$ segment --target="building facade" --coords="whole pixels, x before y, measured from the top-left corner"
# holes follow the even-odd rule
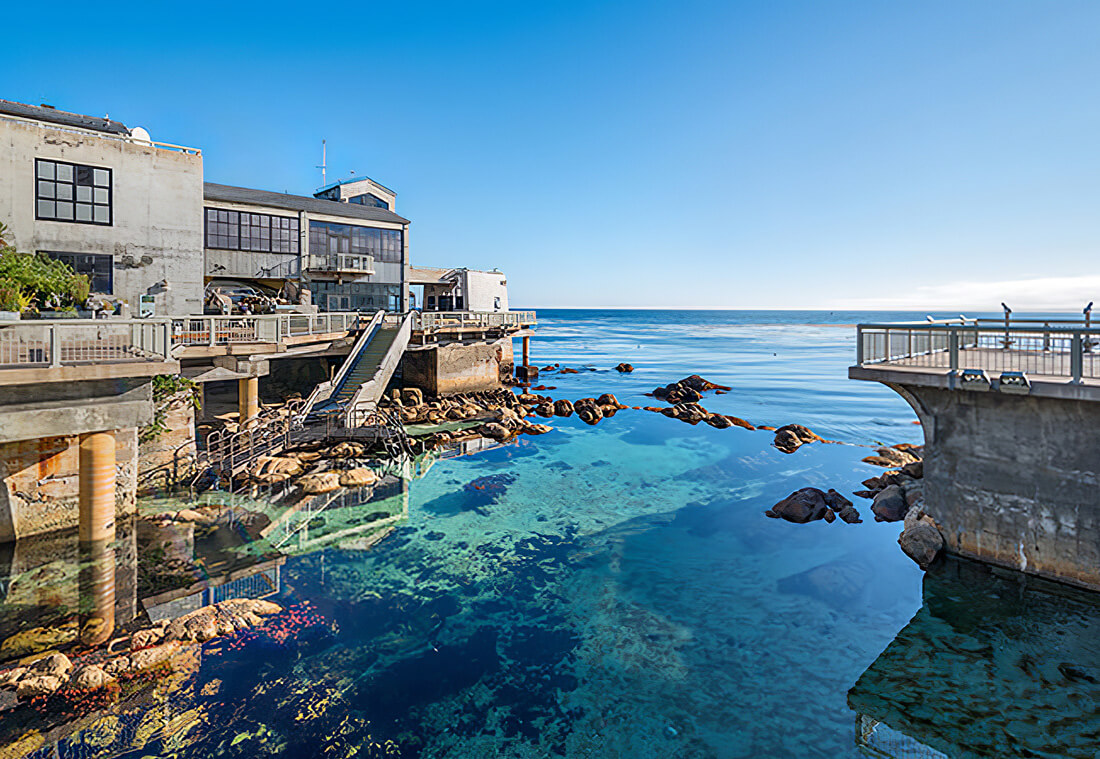
[[[202,312],[203,272],[195,265],[202,246],[202,157],[199,150],[153,142],[142,129],[130,130],[116,121],[72,114],[45,106],[30,106],[0,100],[0,222],[8,225],[8,242],[21,252],[39,252],[68,262],[78,273],[89,275],[93,290],[127,302],[133,313],[176,314]]]

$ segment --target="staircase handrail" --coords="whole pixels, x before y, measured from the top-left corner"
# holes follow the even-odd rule
[[[416,317],[416,312],[410,312],[402,318],[398,332],[380,363],[373,377],[358,388],[348,403],[345,418],[345,426],[353,426],[353,415],[375,406],[385,387],[401,359],[409,343]]]
[[[382,323],[385,317],[385,310],[379,310],[374,315],[357,339],[347,357],[336,374],[329,380],[319,383],[314,389],[306,400],[300,415],[303,419],[311,412],[315,405],[328,399],[346,376],[362,348],[370,341]]]

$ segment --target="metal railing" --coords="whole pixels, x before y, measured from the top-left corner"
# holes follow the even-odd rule
[[[202,459],[205,466],[218,474],[228,478],[250,466],[262,456],[278,454],[294,442],[294,434],[302,428],[297,421],[303,401],[299,399],[292,399],[282,406],[267,410],[249,420],[241,427],[231,431],[228,427],[214,431],[207,437],[205,450]]]
[[[54,321],[28,321],[0,322],[0,368],[29,368],[133,362],[162,361],[170,360],[172,343],[169,325],[162,321],[127,320],[123,321],[70,319]]]
[[[374,266],[375,260],[373,256],[360,254],[311,254],[305,257],[304,267],[305,271],[326,272],[353,272],[363,274],[375,274]]]
[[[856,364],[860,366],[885,366],[934,369],[956,372],[970,369],[991,372],[1022,372],[1028,375],[1067,378],[1076,383],[1100,377],[1100,329],[1085,327],[1081,321],[1020,319],[1002,320],[961,318],[957,320],[941,321],[861,324],[857,326]]]
[[[171,331],[173,344],[177,346],[214,346],[235,343],[280,343],[290,338],[348,332],[359,328],[363,318],[358,312],[326,312],[314,314],[290,314],[180,317],[171,319]]]
[[[418,331],[430,332],[451,329],[490,329],[520,328],[536,324],[536,312],[532,311],[470,312],[438,312],[424,311],[419,313],[413,328]]]
[[[334,388],[338,387],[354,364],[360,352],[371,339],[384,320],[385,312],[380,310],[376,312],[364,328],[349,354],[342,364],[338,372],[331,379],[318,384],[307,399],[301,412],[303,417],[309,414],[315,405],[329,398]]]

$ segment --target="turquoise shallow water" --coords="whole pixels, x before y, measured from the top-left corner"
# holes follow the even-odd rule
[[[872,443],[921,442],[913,414],[900,398],[880,386],[845,379],[854,351],[854,330],[839,325],[898,315],[826,313],[542,311],[532,361],[595,370],[539,378],[557,399],[613,393],[626,405],[658,405],[643,393],[696,372],[734,390],[704,398],[706,408],[761,424],[801,423],[844,445],[811,444],[788,456],[772,447],[769,432],[691,426],[649,412],[626,410],[592,428],[574,418],[549,420],[554,432],[468,456],[441,460],[403,480],[392,477],[368,494],[253,544],[240,526],[195,539],[194,553],[244,565],[279,558],[276,599],[321,621],[300,638],[208,644],[191,673],[151,701],[118,705],[61,742],[74,756],[857,757],[857,721],[881,707],[902,741],[936,718],[943,723],[932,744],[950,745],[985,708],[976,695],[991,686],[957,687],[968,703],[923,701],[924,683],[940,680],[934,657],[906,678],[905,658],[931,634],[954,642],[937,607],[929,609],[923,575],[895,545],[900,525],[875,523],[862,501],[863,524],[790,524],[762,514],[774,502],[805,485],[849,493],[879,470],[860,462]],[[10,592],[2,612],[9,632],[27,627],[28,612],[62,625],[71,602],[53,604],[25,589]],[[1014,627],[994,624],[950,662],[955,675],[978,662],[989,639],[1012,642]],[[969,576],[933,597],[984,598],[989,580]],[[132,614],[165,613],[142,589],[139,571]],[[1042,604],[995,610],[997,620],[1042,613]],[[849,689],[889,650],[890,656],[866,677],[856,706],[849,705]],[[1094,653],[1088,644],[1071,671],[1089,673]],[[1087,680],[1079,680],[1078,705],[1096,697]],[[915,698],[923,704],[919,720],[901,720]],[[35,587],[27,572],[12,578],[9,587]],[[633,375],[610,371],[620,360],[636,365]],[[16,712],[6,713],[8,735],[18,734]],[[212,578],[220,565],[210,558],[200,563]]]

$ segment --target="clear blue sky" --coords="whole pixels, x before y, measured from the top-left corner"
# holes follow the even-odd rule
[[[504,269],[515,305],[699,307],[995,307],[1004,296],[1020,307],[1074,307],[1100,289],[1100,2],[695,2],[359,2],[353,3],[175,4],[20,3],[6,9],[0,97],[112,117],[148,129],[155,139],[201,147],[207,180],[308,194],[319,185],[320,143],[328,139],[330,178],[363,173],[398,191],[398,211],[412,220],[410,242],[414,264]]]

